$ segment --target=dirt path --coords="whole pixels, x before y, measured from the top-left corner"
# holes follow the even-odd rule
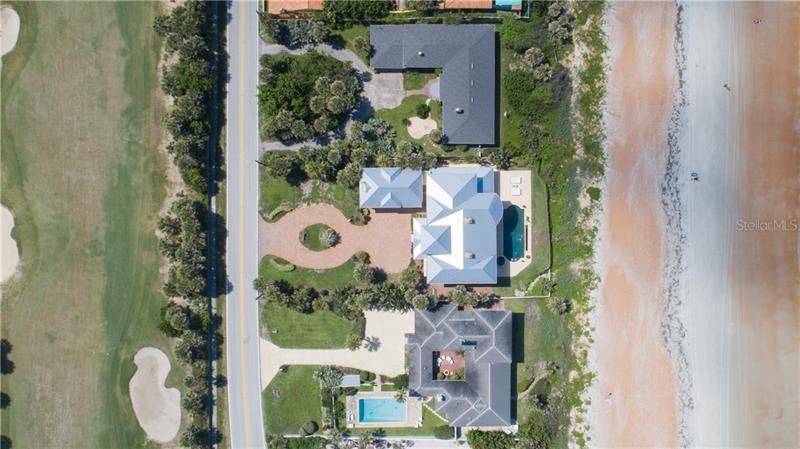
[[[701,173],[701,182],[682,185],[681,202],[685,228],[684,274],[680,279],[680,315],[686,330],[684,345],[688,365],[689,393],[695,408],[687,413],[688,443],[705,447],[800,447],[800,434],[796,423],[800,422],[800,273],[797,226],[800,215],[800,132],[796,124],[800,116],[798,43],[800,39],[800,6],[796,3],[687,3],[683,31],[686,53],[686,86],[685,129],[681,136],[682,171],[695,170]]]
[[[677,81],[673,46],[676,9],[673,3],[642,3],[612,3],[607,20],[607,30],[610,50],[607,109],[608,163],[605,208],[600,234],[601,243],[598,256],[601,282],[593,360],[598,377],[593,388],[589,417],[592,428],[592,447],[674,447],[678,445],[676,385],[671,361],[660,333],[665,297],[661,286],[665,248],[665,218],[661,206],[659,181],[664,174],[667,149],[667,134]]]
[[[274,255],[306,268],[321,269],[335,268],[344,263],[358,251],[366,251],[370,256],[372,265],[382,269],[388,273],[398,273],[407,267],[411,259],[411,213],[372,212],[370,222],[364,226],[357,226],[349,223],[339,210],[330,205],[321,204],[295,209],[273,224],[262,220],[259,223],[259,257]],[[340,242],[332,248],[322,251],[313,251],[304,247],[299,239],[300,232],[308,226],[323,222],[340,234]]]

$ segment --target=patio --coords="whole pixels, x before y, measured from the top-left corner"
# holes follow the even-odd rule
[[[332,205],[319,204],[293,210],[273,224],[259,219],[259,258],[269,255],[277,256],[299,266],[318,270],[335,268],[345,263],[357,252],[363,251],[369,254],[372,265],[389,273],[399,273],[408,266],[411,260],[411,246],[409,240],[411,233],[411,213],[372,212],[370,222],[366,225],[360,226],[349,223],[342,213]],[[322,251],[314,251],[305,247],[296,236],[307,227],[321,222],[334,229],[340,235],[340,241],[336,246]]]
[[[369,422],[362,422],[359,410],[359,401],[362,399],[383,399],[394,400],[394,394],[383,392],[358,392],[356,395],[346,397],[346,406],[347,428],[397,428],[422,427],[423,414],[422,410],[423,398],[419,397],[408,397],[403,404],[405,407],[405,419],[401,421]]]

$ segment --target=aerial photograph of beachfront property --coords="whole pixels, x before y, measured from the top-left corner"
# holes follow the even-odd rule
[[[800,448],[800,2],[759,1],[463,0],[167,0],[52,2],[1,0],[0,20],[0,263],[0,449],[379,449]]]

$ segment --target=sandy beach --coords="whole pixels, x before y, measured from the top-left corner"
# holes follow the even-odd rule
[[[608,166],[597,263],[600,278],[593,357],[597,379],[592,389],[589,416],[592,447],[673,447],[678,445],[677,391],[673,367],[661,331],[665,297],[661,284],[664,269],[666,224],[661,202],[660,180],[664,173],[667,150],[667,136],[677,83],[674,50],[676,9],[673,3],[642,3],[611,3],[606,22],[609,47],[609,68],[606,118]]]
[[[686,58],[683,69],[685,106],[679,108],[677,186],[680,219],[670,232],[683,237],[685,243],[676,249],[681,267],[675,302],[685,334],[678,344],[687,364],[682,370],[683,394],[694,407],[685,409],[686,442],[693,447],[800,448],[800,358],[797,353],[800,340],[800,278],[798,230],[800,199],[800,133],[796,124],[800,113],[798,66],[798,43],[800,39],[800,3],[686,3],[681,31]],[[697,183],[687,179],[691,170],[701,175]]]

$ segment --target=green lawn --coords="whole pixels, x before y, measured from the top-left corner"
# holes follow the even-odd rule
[[[369,43],[369,25],[355,25],[337,32],[332,35],[333,39],[336,40],[344,41],[345,48],[356,54],[365,64],[369,65],[369,59],[368,55],[356,51],[354,44],[355,37],[362,36]]]
[[[161,142],[163,110],[158,86],[159,43],[151,26],[160,4],[139,2],[13,3],[23,21],[17,48],[2,59],[2,202],[16,214],[15,233],[22,255],[21,278],[3,287],[2,335],[14,345],[12,356],[17,371],[3,378],[3,389],[13,401],[2,413],[2,433],[10,437],[15,447],[158,447],[147,441],[134,416],[127,385],[135,369],[132,358],[141,346],[158,346],[174,361],[166,386],[180,388],[184,372],[174,359],[170,341],[158,332],[159,308],[168,301],[163,294],[155,224],[165,197],[166,157],[157,150]]]
[[[273,177],[261,171],[260,176],[260,199],[259,210],[262,217],[268,221],[279,220],[280,214],[273,220],[268,219],[269,213],[282,204],[290,210],[304,205],[321,204],[330,204],[336,207],[349,219],[359,208],[358,190],[349,188],[336,182],[328,183],[313,180],[305,181],[311,184],[305,195],[300,182],[290,182],[286,179]]]
[[[540,316],[537,301],[543,300],[519,299],[505,300],[506,308],[512,311],[514,360],[516,369],[515,381],[517,393],[524,391],[534,381],[534,365],[541,360],[538,327]]]
[[[524,289],[535,279],[550,267],[551,259],[550,224],[547,188],[540,176],[532,171],[532,210],[531,237],[532,260],[531,264],[518,274],[510,279],[508,278],[498,280],[498,287],[493,288],[495,293],[502,296],[513,296],[515,289]]]
[[[441,426],[449,424],[437,416],[427,408],[423,406],[423,423],[421,427],[401,428],[385,428],[385,436],[432,436],[435,428]],[[433,401],[432,400],[427,404],[433,408]]]
[[[427,150],[442,154],[443,150],[441,146],[433,142],[428,134],[420,139],[415,139],[410,136],[407,128],[403,121],[405,119],[409,119],[416,116],[416,108],[418,105],[426,102],[427,97],[423,95],[414,95],[405,98],[398,107],[391,109],[383,109],[376,111],[375,116],[383,119],[390,123],[397,133],[397,141],[405,140],[419,144]],[[442,118],[441,103],[432,100],[429,105],[431,110],[430,117],[436,121],[441,130],[442,125]]]
[[[350,321],[327,310],[304,314],[288,308],[272,304],[262,304],[260,308],[261,322],[266,329],[262,329],[262,336],[269,339],[280,348],[324,349],[344,348],[350,327]]]
[[[313,373],[319,366],[290,366],[286,372],[279,372],[262,393],[265,425],[267,432],[272,434],[297,433],[303,424],[310,419],[321,425],[322,414],[319,382],[313,379]]]
[[[437,78],[440,74],[440,70],[435,71],[433,70],[405,70],[403,73],[403,88],[406,90],[414,90],[421,89],[431,80]]]
[[[268,260],[274,256],[265,256],[261,261],[259,265],[259,275],[275,280],[284,280],[294,285],[305,285],[319,289],[329,289],[341,286],[350,285],[354,283],[353,276],[354,262],[350,260],[335,268],[324,270],[314,270],[296,266],[294,270],[286,272],[276,269]]]
[[[324,245],[320,238],[321,233],[326,229],[330,229],[330,227],[324,224],[315,224],[310,226],[309,226],[302,231],[302,236],[301,241],[305,247],[314,251],[321,251],[329,248]]]

